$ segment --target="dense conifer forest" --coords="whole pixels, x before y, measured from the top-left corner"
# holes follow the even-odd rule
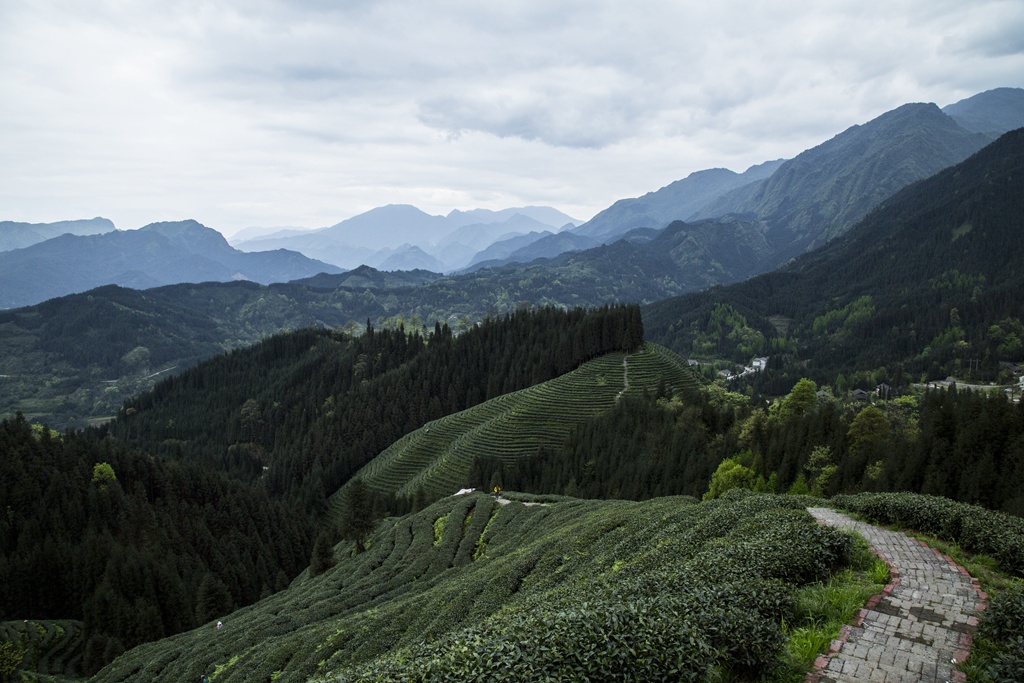
[[[606,352],[638,350],[643,341],[642,320],[637,306],[614,306],[588,312],[581,309],[565,312],[552,308],[522,311],[486,321],[456,338],[447,326],[437,323],[432,330],[373,329],[358,337],[325,330],[308,330],[277,336],[249,350],[230,353],[171,379],[125,406],[117,420],[104,429],[105,433],[152,453],[205,461],[247,479],[262,478],[270,495],[297,498],[312,514],[322,510],[327,496],[349,479],[353,473],[398,438],[429,421],[477,405],[483,401],[557,377]]]
[[[155,457],[113,440],[80,433],[58,434],[31,426],[20,418],[0,422],[0,479],[3,483],[4,513],[0,521],[0,619],[71,619],[84,621],[85,650],[82,669],[89,674],[128,648],[190,628],[284,588],[307,563],[312,531],[311,521],[302,511],[209,466]]]

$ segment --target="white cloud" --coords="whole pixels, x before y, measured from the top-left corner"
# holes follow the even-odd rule
[[[704,167],[723,166],[738,170],[770,158],[791,155],[908,101],[935,101],[941,106],[994,86],[1024,86],[1024,7],[1018,0],[796,3],[562,2],[332,2],[327,0],[103,1],[13,0],[0,4],[0,200],[6,219],[45,221],[96,215],[110,216],[121,228],[188,216],[228,232],[255,224],[325,225],[384,203],[413,203],[428,211],[547,203],[584,219],[621,197],[642,194]]]

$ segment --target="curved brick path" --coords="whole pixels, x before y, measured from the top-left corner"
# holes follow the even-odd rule
[[[960,661],[967,656],[979,612],[985,608],[987,597],[965,570],[934,550],[903,534],[863,523],[827,508],[808,508],[822,524],[855,531],[864,537],[876,553],[890,565],[892,582],[880,596],[873,597],[859,613],[852,626],[845,626],[838,640],[832,643],[829,655],[819,657],[814,670],[807,678],[808,683],[855,683],[866,682],[903,683],[963,681],[963,674],[953,669],[952,660]]]

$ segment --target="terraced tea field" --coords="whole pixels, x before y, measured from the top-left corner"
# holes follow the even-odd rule
[[[85,642],[83,638],[82,622],[70,620],[48,621],[27,620],[0,622],[0,641],[24,645],[25,649],[25,657],[22,666],[23,670],[50,676],[47,680],[61,680],[81,677],[80,671]]]
[[[849,538],[818,525],[795,497],[735,496],[701,504],[684,496],[643,501],[586,501],[549,495],[537,506],[538,497],[510,494],[513,503],[499,506],[492,497],[479,493],[444,498],[418,513],[380,522],[365,552],[355,555],[349,542],[339,547],[337,566],[314,578],[300,577],[287,589],[222,618],[223,629],[208,625],[139,647],[122,655],[93,679],[94,683],[127,683],[139,681],[195,681],[207,673],[215,683],[308,682],[619,680],[710,680],[713,674],[769,669],[784,650],[783,619],[789,621],[794,587],[825,576],[846,559]]]
[[[431,422],[394,443],[358,473],[366,485],[375,491],[411,496],[420,487],[431,497],[449,495],[465,485],[475,460],[482,457],[497,458],[508,463],[535,455],[540,447],[555,451],[561,446],[572,427],[611,408],[620,395],[655,391],[659,382],[676,389],[696,386],[700,380],[678,356],[661,346],[647,343],[640,352],[627,355],[619,353],[609,354],[586,363],[573,372],[523,390],[501,396],[467,410]],[[488,482],[475,482],[483,487]]]

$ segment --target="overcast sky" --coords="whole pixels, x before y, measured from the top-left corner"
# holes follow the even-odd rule
[[[407,202],[435,215],[458,209],[551,205],[583,220],[620,198],[642,195],[703,168],[723,166],[738,171],[769,159],[788,157],[906,102],[927,101],[943,106],[996,86],[1024,87],[1024,4],[1021,0],[655,1],[626,2],[535,0],[215,0],[0,0],[0,220],[44,222],[104,215],[126,230],[155,221],[191,218],[229,234],[247,226],[327,226],[376,206]]]

